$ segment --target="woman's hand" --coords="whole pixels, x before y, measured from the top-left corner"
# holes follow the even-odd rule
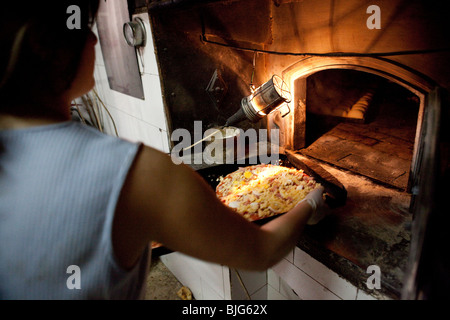
[[[308,225],[312,225],[316,224],[321,220],[323,219],[325,215],[324,204],[324,189],[323,187],[319,187],[310,192],[301,202],[305,201],[306,202],[310,205],[312,209],[312,213],[310,217],[307,222]]]

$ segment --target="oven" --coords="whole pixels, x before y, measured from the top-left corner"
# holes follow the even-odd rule
[[[376,265],[382,270],[380,292],[393,299],[412,299],[431,298],[444,292],[438,289],[449,285],[447,254],[439,250],[449,241],[443,238],[443,224],[449,220],[444,214],[445,195],[449,189],[443,181],[448,175],[448,139],[445,134],[448,117],[448,90],[450,86],[449,34],[444,8],[421,1],[339,1],[279,0],[169,1],[147,1],[170,131],[182,128],[191,132],[193,137],[200,124],[202,132],[222,125],[242,107],[242,100],[274,75],[280,76],[290,90],[290,99],[276,110],[256,121],[242,120],[235,125],[243,130],[254,129],[276,132],[280,159],[311,174],[325,183],[337,198],[331,215],[317,225],[308,227],[297,246],[360,288],[366,286],[368,267]],[[236,170],[235,164],[206,164],[198,162],[193,166],[214,188],[217,177]]]

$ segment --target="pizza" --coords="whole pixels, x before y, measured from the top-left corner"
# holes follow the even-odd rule
[[[216,196],[226,205],[243,216],[249,221],[253,221],[287,212],[302,200],[311,191],[320,186],[313,178],[305,174],[302,170],[277,165],[261,164],[241,168],[221,178],[219,183],[216,188]]]

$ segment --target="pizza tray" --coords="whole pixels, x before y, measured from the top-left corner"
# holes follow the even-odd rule
[[[302,155],[285,149],[285,154],[279,154],[277,163],[276,164],[297,169],[302,170],[308,175],[314,178],[316,182],[320,183],[324,188],[326,196],[325,202],[331,207],[337,207],[345,204],[347,196],[347,192],[343,185],[333,176],[316,162]],[[241,167],[245,167],[253,165],[262,164],[262,162],[253,163],[248,159],[242,164],[223,164],[197,170],[196,171],[211,187],[215,191],[216,188],[220,181],[220,177],[224,177],[229,174],[237,170]],[[164,247],[164,245],[157,243],[152,243],[152,257],[164,255],[173,251]],[[284,213],[280,213],[273,216],[259,219],[251,222],[260,225],[262,225]]]
[[[314,178],[316,182],[320,183],[324,187],[324,191],[326,195],[325,203],[331,207],[343,206],[346,202],[347,194],[345,187],[333,176],[329,172],[324,169],[317,163],[293,152],[286,150],[284,154],[279,154],[277,164],[282,166],[294,168],[305,171],[304,173]],[[259,164],[263,164],[263,162],[251,163],[247,158],[244,164],[222,164],[197,170],[197,172],[212,188],[215,191],[220,181],[220,177],[224,177],[240,168]],[[282,213],[273,216],[253,221],[258,224],[263,224],[271,220]]]

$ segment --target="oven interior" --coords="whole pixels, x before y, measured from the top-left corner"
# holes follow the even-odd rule
[[[381,184],[404,191],[409,191],[409,179],[420,104],[419,97],[399,85],[378,76],[364,72],[352,70],[335,70],[331,69],[315,73],[307,78],[305,148],[301,149],[301,153],[305,155],[350,172],[364,176]]]

